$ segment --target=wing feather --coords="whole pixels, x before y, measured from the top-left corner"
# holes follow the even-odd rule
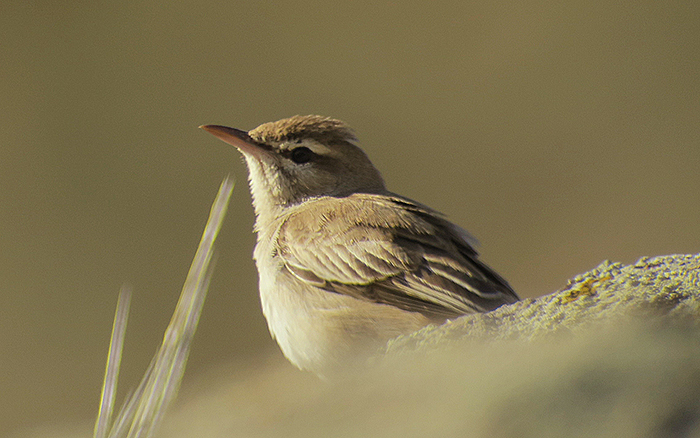
[[[505,280],[477,259],[477,253],[471,245],[474,241],[465,231],[446,220],[437,213],[421,205],[400,197],[368,194],[355,194],[345,198],[324,197],[305,203],[304,207],[293,210],[282,224],[276,237],[278,252],[291,273],[301,280],[330,291],[389,305],[441,319],[467,313],[491,310],[503,304],[517,301],[518,297]]]

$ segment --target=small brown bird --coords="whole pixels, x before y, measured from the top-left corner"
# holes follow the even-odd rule
[[[475,241],[467,232],[428,207],[388,191],[379,172],[360,148],[353,132],[343,121],[312,115],[293,117],[262,125],[249,132],[217,125],[206,125],[201,128],[241,150],[249,170],[249,180],[256,216],[257,243],[254,254],[259,274],[259,285],[262,308],[271,333],[288,359],[297,366],[324,376],[359,358],[397,336],[468,313],[485,312],[518,300],[518,296],[503,278],[479,260],[473,246]]]

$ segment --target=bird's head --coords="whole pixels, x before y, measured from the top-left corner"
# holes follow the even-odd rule
[[[249,181],[254,203],[258,216],[320,196],[344,197],[354,193],[385,193],[385,186],[382,177],[363,151],[355,144],[356,140],[352,130],[342,121],[320,116],[293,116],[293,117],[263,124],[248,132],[219,125],[203,125],[203,129],[235,147],[243,154],[249,170]]]

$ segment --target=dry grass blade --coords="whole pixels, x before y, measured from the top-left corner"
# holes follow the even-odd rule
[[[234,184],[230,178],[226,178],[222,183],[211,210],[209,218],[172,318],[166,330],[163,341],[138,387],[127,399],[113,425],[108,436],[112,438],[133,437],[151,437],[167,409],[177,394],[186,364],[191,344],[201,312],[213,268],[214,243],[224,219]],[[96,438],[98,429],[102,431],[107,426],[101,423],[102,413],[96,427]],[[114,388],[110,389],[110,395],[116,390],[116,380]]]
[[[131,297],[131,291],[128,287],[123,286],[119,295],[112,331],[104,380],[102,389],[101,402],[94,430],[94,438],[105,438],[108,432],[114,407],[120,365]]]

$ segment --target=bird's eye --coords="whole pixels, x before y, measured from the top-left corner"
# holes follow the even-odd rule
[[[308,162],[312,160],[315,154],[308,148],[303,146],[295,148],[291,152],[290,157],[292,161],[298,164],[303,164]]]

